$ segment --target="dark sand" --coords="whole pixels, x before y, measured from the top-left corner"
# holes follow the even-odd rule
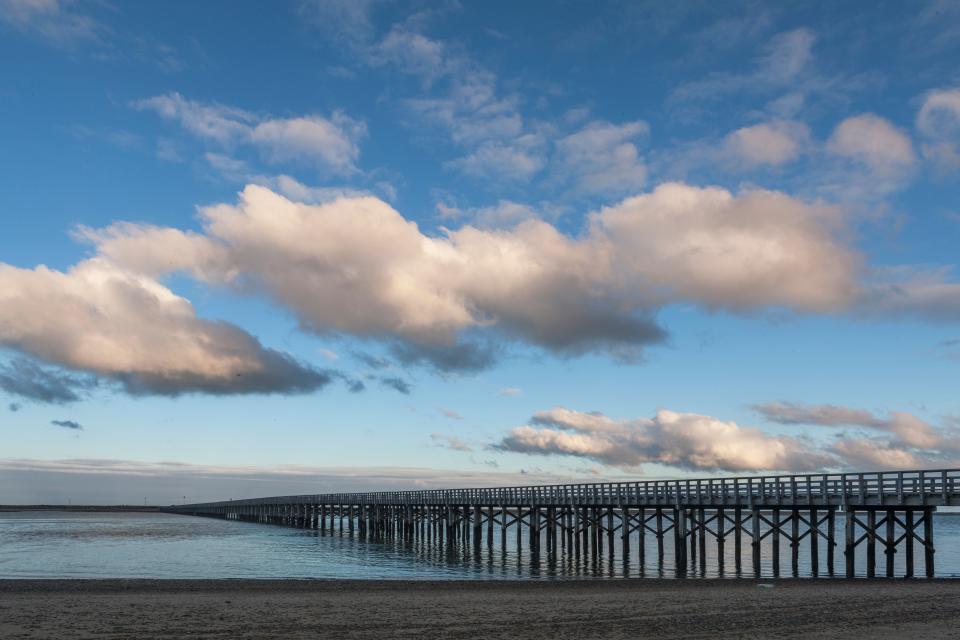
[[[876,640],[899,638],[960,638],[960,581],[732,580],[644,580],[606,581],[447,582],[243,580],[0,580],[0,638],[310,638],[445,638],[522,638],[526,640],[576,638],[869,638]]]

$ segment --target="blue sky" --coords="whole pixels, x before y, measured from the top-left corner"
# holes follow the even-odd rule
[[[0,4],[0,158],[4,231],[0,236],[0,470],[14,501],[128,499],[117,485],[153,477],[151,500],[349,488],[955,465],[960,442],[955,386],[960,365],[960,276],[956,275],[960,162],[960,13],[954,3],[591,3],[219,2],[173,4],[3,0]]]

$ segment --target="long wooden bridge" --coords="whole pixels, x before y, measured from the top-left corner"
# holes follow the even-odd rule
[[[726,545],[732,542],[736,572],[741,572],[743,546],[750,550],[753,574],[760,576],[762,549],[767,547],[774,574],[779,576],[781,540],[788,544],[793,573],[797,575],[801,544],[808,544],[811,575],[819,575],[821,546],[825,552],[827,574],[833,575],[838,510],[842,519],[846,577],[856,576],[857,547],[866,546],[866,576],[876,576],[878,547],[885,558],[885,576],[894,577],[896,553],[903,553],[902,576],[914,577],[914,549],[923,550],[925,576],[935,576],[933,515],[937,507],[960,506],[960,469],[693,479],[485,488],[298,495],[171,506],[168,512],[282,525],[354,534],[365,540],[401,539],[451,545],[493,546],[497,535],[504,550],[512,532],[519,552],[526,545],[533,556],[601,557],[619,555],[626,560],[635,550],[642,563],[649,535],[662,564],[665,542],[670,540],[678,576],[699,563],[702,571],[707,558],[707,541],[716,546],[716,557],[722,572]]]

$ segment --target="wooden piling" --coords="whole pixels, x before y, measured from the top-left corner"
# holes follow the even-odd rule
[[[891,578],[894,576],[896,546],[895,529],[895,510],[889,509],[886,513],[886,530],[885,551],[886,563],[885,561],[886,577]]]
[[[914,523],[914,510],[908,508],[905,513],[905,523],[906,527],[905,536],[905,577],[910,578],[914,577],[914,538],[915,534]]]
[[[715,526],[717,546],[717,554],[719,575],[723,575],[724,571],[725,557],[725,544],[726,526],[724,510],[721,506],[716,512]]]
[[[780,545],[781,531],[780,508],[774,507],[771,514],[771,519],[772,525],[770,534],[771,540],[771,560],[773,576],[778,578],[780,574]]]
[[[614,558],[614,542],[615,532],[613,507],[607,509],[607,528],[608,554],[610,558]]]
[[[855,510],[848,506],[845,510],[844,514],[845,524],[845,571],[847,579],[855,577]]]
[[[929,507],[924,509],[924,535],[925,567],[927,578],[933,578],[935,574],[934,561],[934,555],[935,551],[934,546],[933,515],[935,511],[935,507]]]
[[[706,521],[705,510],[702,506],[698,511],[699,526],[698,531],[699,554],[700,560],[700,575],[705,576],[706,560]]]
[[[832,507],[828,509],[827,522],[827,565],[828,575],[832,578],[835,574],[834,563],[836,542],[835,537],[835,517],[836,509]]]
[[[734,552],[735,556],[735,571],[738,577],[742,571],[742,508],[738,505],[734,510],[735,527],[734,528],[734,544],[735,548]]]
[[[818,513],[816,507],[809,510],[808,534],[810,541],[810,554],[812,577],[819,577],[819,530]]]

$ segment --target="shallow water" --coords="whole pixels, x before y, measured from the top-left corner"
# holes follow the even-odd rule
[[[616,538],[616,558],[566,557],[563,553],[555,560],[532,558],[525,547],[517,554],[514,529],[509,530],[507,549],[501,549],[499,530],[495,531],[493,548],[464,545],[441,548],[436,545],[399,541],[369,542],[350,535],[243,522],[154,513],[0,512],[0,578],[329,578],[376,579],[487,579],[599,577],[675,577],[672,545],[666,540],[663,562],[659,562],[655,537],[647,534],[643,563],[638,559],[639,540],[634,536],[626,563],[620,554],[620,540]],[[940,515],[935,517],[936,571],[937,577],[960,577],[960,516]],[[724,555],[724,572],[720,572],[716,544],[706,543],[706,560],[701,571],[699,559],[687,575],[706,577],[735,577],[733,538],[729,536]],[[809,543],[805,538],[800,548],[798,577],[810,576]],[[791,577],[790,547],[785,538],[781,543],[780,576]],[[749,540],[744,540],[742,550],[744,576],[752,577]],[[765,541],[761,575],[773,576],[768,541]],[[820,576],[827,576],[825,539],[819,544]],[[915,572],[923,575],[923,550],[918,543],[915,547]],[[865,574],[865,545],[859,545],[857,561],[858,574]],[[842,547],[837,547],[834,562],[837,575],[844,573]],[[877,575],[884,575],[885,558],[878,544]],[[903,575],[902,551],[895,559],[896,575]],[[837,515],[837,536],[843,536],[843,516]]]

